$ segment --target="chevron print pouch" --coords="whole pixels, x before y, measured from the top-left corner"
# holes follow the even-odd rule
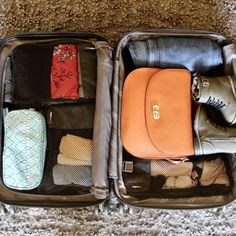
[[[42,179],[45,159],[46,145],[47,144],[46,137],[46,129],[45,120],[42,114],[32,109],[27,110],[23,109],[21,110],[15,110],[8,113],[5,119],[5,136],[4,140],[3,163],[3,181],[7,187],[14,189],[21,190],[30,190],[38,187]]]

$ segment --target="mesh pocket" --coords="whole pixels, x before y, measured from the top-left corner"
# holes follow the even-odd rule
[[[190,188],[195,186],[198,184],[197,179],[198,175],[194,175],[192,174],[193,170],[193,163],[191,162],[181,162],[177,164],[175,164],[171,162],[162,160],[152,160],[151,163],[151,176],[155,177],[158,176],[164,176],[165,178],[165,182],[162,188],[165,189],[175,189]]]
[[[219,158],[208,160],[202,158],[197,161],[195,159],[194,161],[182,162],[175,164],[168,161],[156,160],[151,160],[151,176],[155,177],[156,176],[165,176],[166,180],[163,188],[169,189],[173,189],[190,188],[198,185],[201,186],[209,186],[215,184],[219,184],[224,185],[228,187],[230,183],[227,173],[225,164],[222,158],[220,156]]]
[[[168,177],[174,177],[183,176],[188,175],[186,176],[191,176],[192,171],[193,167],[193,163],[191,162],[181,162],[177,164],[172,163],[172,162],[161,160],[152,160],[151,163],[151,176],[155,176],[162,175]]]
[[[124,150],[123,155],[124,163],[129,162],[133,169],[129,169],[129,174],[125,168],[123,168],[123,179],[126,189],[126,194],[130,195],[139,199],[156,198],[185,198],[201,196],[209,196],[222,195],[230,192],[232,188],[232,178],[229,166],[227,160],[223,155],[221,156],[211,155],[198,157],[196,156],[187,161],[176,163],[170,161],[160,160],[144,160],[133,156]],[[139,189],[133,189],[137,184],[144,183],[145,188]],[[143,172],[139,172],[142,168]]]
[[[55,178],[53,175],[54,167],[58,165],[59,167],[58,161],[58,157],[60,153],[59,149],[62,137],[63,137],[69,134],[81,137],[88,139],[92,139],[93,131],[92,129],[85,130],[59,129],[48,129],[48,149],[46,161],[45,170],[43,181],[39,188],[39,192],[42,194],[67,194],[65,195],[72,194],[79,194],[89,192],[86,186],[89,186],[91,182],[91,166],[84,165],[86,170],[84,171],[87,173],[81,173],[81,169],[77,168],[79,173],[72,175],[75,176],[88,176],[90,177],[85,179],[85,184],[80,178],[80,182],[76,181],[76,184],[71,185],[73,181],[69,181],[70,185],[68,182],[68,177],[64,178],[67,178],[67,182],[62,182],[63,176],[67,176],[68,168],[64,168],[67,170],[61,173],[61,177],[55,180]],[[81,187],[86,187],[84,192],[81,189]],[[74,167],[72,165],[68,167]],[[58,166],[57,168],[56,170],[58,170]],[[68,165],[63,165],[66,166]]]
[[[92,154],[92,140],[80,137],[75,135],[67,134],[61,138],[59,149],[60,152],[57,157],[57,163],[53,168],[53,180],[55,185],[67,185],[74,184],[83,186],[88,187],[92,185],[91,180],[91,176]]]
[[[181,176],[177,177],[167,177],[164,186],[163,184],[163,189],[180,189],[189,188],[193,187],[197,185],[197,181],[193,179],[189,176]]]

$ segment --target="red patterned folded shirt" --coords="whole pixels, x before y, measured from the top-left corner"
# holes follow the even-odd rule
[[[67,99],[75,99],[79,98],[78,91],[79,87],[78,80],[78,68],[77,70],[78,62],[78,52],[77,45],[67,44],[63,44],[65,45],[59,45],[54,48],[53,55],[51,73],[50,78],[51,76],[51,98],[54,99],[60,98]]]

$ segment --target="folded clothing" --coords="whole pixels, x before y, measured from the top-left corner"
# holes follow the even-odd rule
[[[223,70],[223,60],[222,53],[220,45],[213,41],[207,38],[189,37],[167,36],[169,37],[161,37],[153,39],[149,39],[141,41],[131,41],[128,45],[128,47],[131,57],[136,68],[141,67],[171,68],[185,68],[193,72],[197,72],[203,74],[210,72]]]
[[[200,185],[204,186],[208,186],[214,184],[223,184],[227,186],[231,185],[230,184],[228,176],[226,170],[225,164],[222,158],[217,158],[217,159],[209,161],[205,161],[199,164],[199,167],[202,168],[202,172],[200,180],[199,178]]]
[[[62,137],[61,142],[59,148],[60,154],[58,155],[58,159],[57,159],[59,164],[68,165],[84,165],[91,166],[92,164],[92,140],[80,137],[74,135],[67,134],[67,135]]]
[[[82,82],[82,90],[83,88],[82,92],[80,86],[79,90],[81,94],[84,98],[94,98],[96,97],[96,93],[97,73],[97,56],[96,51],[93,44],[89,42],[83,42],[78,45],[78,62],[79,80],[81,84]],[[82,81],[79,79],[82,78]]]
[[[67,185],[74,184],[82,186],[89,187],[92,185],[91,176],[91,167],[89,166],[72,166],[62,165],[56,164],[53,168],[53,181],[55,185]]]
[[[222,158],[217,158],[212,160],[206,160],[202,159],[199,161],[193,161],[181,162],[177,164],[172,163],[168,161],[160,160],[151,160],[151,176],[155,177],[156,176],[164,176],[167,178],[165,183],[163,187],[166,188],[186,188],[195,186],[198,184],[202,186],[209,186],[213,184],[221,184],[226,186],[230,185],[229,179],[226,171],[226,167],[224,162]]]
[[[198,184],[197,180],[193,180],[190,176],[182,176],[176,177],[172,176],[167,178],[165,184],[163,185],[163,189],[179,189],[190,188],[196,186]]]
[[[167,177],[173,177],[186,176],[190,176],[192,175],[193,167],[193,163],[191,162],[181,162],[177,164],[175,164],[171,162],[163,160],[151,160],[151,176],[156,176],[161,175]]]
[[[54,99],[58,98],[67,99],[75,99],[79,98],[78,91],[79,82],[78,73],[78,54],[77,45],[67,44],[63,44],[55,47],[53,53],[52,65],[50,78],[51,84],[51,98]]]
[[[53,49],[53,45],[37,44],[27,44],[18,46],[13,50],[12,57],[13,81],[13,97],[14,101],[22,102],[26,102],[38,100],[43,100],[50,99],[50,74],[52,62]]]
[[[73,159],[66,156],[62,154],[58,154],[57,159],[57,163],[63,165],[73,165],[71,166],[86,165],[91,166],[91,161],[77,159]]]
[[[175,189],[190,188],[196,186],[198,184],[196,180],[194,180],[189,176],[184,176],[174,177],[172,176],[167,178],[165,184],[163,185],[163,189]]]
[[[227,173],[225,172],[226,173],[219,174],[212,184],[215,184],[224,185],[228,187],[230,186],[230,183],[229,178]],[[205,183],[201,183],[204,187],[204,184],[206,184],[206,182]],[[209,186],[209,181],[208,184]]]
[[[3,162],[3,181],[6,186],[14,189],[23,190],[30,190],[38,187],[41,182],[43,175],[44,166],[46,151],[46,146],[47,142],[46,137],[46,129],[45,120],[42,114],[33,110],[15,110],[10,112],[9,112],[5,119],[5,135],[4,139]]]
[[[161,160],[151,160],[151,176],[155,177],[156,176],[165,176],[166,178],[165,184],[163,185],[163,189],[179,189],[190,188],[195,186],[199,183],[197,179],[198,175],[193,175],[194,167],[193,163],[189,161],[185,162],[173,163],[169,161]]]
[[[66,134],[71,134],[77,136],[83,137],[85,138],[92,139],[93,135],[93,130],[91,129],[80,129],[57,129],[49,128],[48,131],[48,137],[47,156],[45,165],[46,167],[44,173],[42,182],[38,188],[40,193],[54,194],[55,192],[65,194],[68,186],[60,186],[54,185],[53,178],[53,174],[52,172],[53,168],[57,163],[57,159],[59,152],[59,148],[62,137],[68,135]],[[74,189],[77,189],[76,185]]]

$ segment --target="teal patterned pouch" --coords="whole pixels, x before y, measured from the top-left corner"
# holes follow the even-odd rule
[[[4,140],[3,161],[3,181],[6,186],[13,189],[22,190],[30,190],[38,187],[42,179],[45,159],[46,151],[46,129],[45,120],[42,114],[32,109],[27,110],[23,109],[21,110],[15,110],[8,113],[5,119],[5,136]]]

